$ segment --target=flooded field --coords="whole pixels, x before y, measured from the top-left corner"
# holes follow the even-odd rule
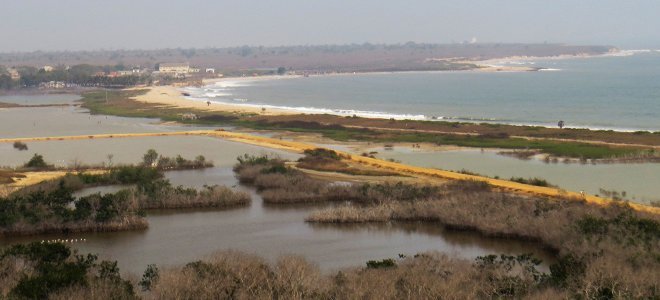
[[[647,204],[651,201],[660,201],[660,171],[660,164],[654,163],[624,164],[599,164],[595,165],[571,163],[547,163],[537,160],[522,160],[515,158],[498,155],[497,151],[465,150],[430,152],[432,151],[415,151],[404,148],[396,148],[391,151],[385,151],[381,148],[377,150],[381,158],[398,160],[405,164],[456,171],[465,170],[492,177],[497,176],[504,179],[508,179],[512,177],[538,177],[567,190],[578,191],[582,190],[591,194],[599,194],[601,188],[608,190],[626,191],[628,198],[636,202]]]
[[[29,149],[25,151],[18,151],[9,143],[0,143],[0,166],[9,166],[14,167],[19,166],[27,161],[36,153],[43,155],[45,160],[57,166],[70,166],[76,163],[99,165],[97,164],[131,164],[141,162],[143,154],[150,149],[155,149],[160,155],[172,157],[179,155],[192,160],[198,155],[203,155],[208,160],[213,161],[216,166],[229,166],[235,163],[238,156],[247,153],[275,155],[285,158],[295,158],[299,156],[287,152],[223,140],[218,138],[202,136],[170,136],[168,137],[153,137],[108,139],[49,141],[27,143]],[[111,154],[113,159],[108,159]]]
[[[0,109],[0,138],[9,138],[53,136],[72,135],[81,135],[111,133],[128,133],[194,130],[211,129],[211,127],[202,127],[181,125],[163,125],[159,119],[135,118],[128,118],[98,115],[90,115],[87,110],[72,106],[64,106],[62,107],[24,108],[16,108]],[[219,127],[212,127],[214,129]]]
[[[36,94],[38,95],[10,95],[0,96],[0,102],[6,103],[10,103],[22,105],[41,105],[64,104],[74,104],[78,100],[82,98],[78,95],[72,94],[46,94],[42,95]]]

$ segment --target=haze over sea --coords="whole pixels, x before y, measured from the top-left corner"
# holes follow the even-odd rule
[[[424,72],[342,75],[293,78],[285,80],[269,80],[249,82],[221,82],[198,89],[188,89],[194,99],[259,106],[293,108],[302,112],[404,119],[435,119],[549,126],[555,126],[559,120],[564,120],[568,127],[632,131],[642,130],[660,131],[660,50],[623,52],[631,55],[560,59],[503,60],[493,63],[499,65],[525,65],[547,69],[539,72]]]

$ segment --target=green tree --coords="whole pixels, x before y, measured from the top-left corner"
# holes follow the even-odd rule
[[[154,164],[157,160],[159,155],[158,154],[154,149],[150,149],[144,154],[143,159],[143,163],[148,166],[150,166]]]
[[[29,168],[47,168],[50,166],[44,161],[43,156],[35,153],[33,157],[24,165],[24,167]]]
[[[139,282],[139,284],[145,292],[150,290],[152,285],[158,280],[159,276],[159,270],[156,265],[152,264],[148,265],[144,273],[142,278]]]

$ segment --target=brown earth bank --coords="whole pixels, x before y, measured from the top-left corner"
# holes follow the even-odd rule
[[[315,122],[323,126],[339,125],[350,128],[362,128],[375,130],[416,132],[446,134],[477,135],[505,138],[510,137],[519,137],[586,142],[590,141],[626,145],[653,146],[660,148],[660,134],[647,132],[620,132],[614,131],[564,128],[564,129],[535,126],[520,126],[497,124],[433,121],[395,120],[353,117],[345,117],[330,115],[316,115],[296,114],[294,115],[278,115],[256,116],[246,117],[250,120],[284,126],[288,124],[294,125],[298,122],[310,122],[309,127]]]

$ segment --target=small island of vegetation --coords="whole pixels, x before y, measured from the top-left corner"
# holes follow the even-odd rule
[[[201,190],[179,186],[174,188],[168,180],[163,179],[163,170],[206,167],[213,165],[200,156],[194,161],[184,159],[179,156],[175,159],[161,157],[152,149],[145,154],[143,164],[135,166],[131,165],[111,167],[105,172],[67,174],[62,178],[26,187],[0,199],[0,237],[14,235],[26,235],[42,233],[65,233],[111,231],[142,229],[148,226],[145,216],[145,211],[151,209],[210,208],[224,208],[247,205],[251,199],[247,193],[236,191],[224,186],[206,186]],[[119,184],[135,186],[115,193],[102,194],[98,193],[78,198],[72,196],[74,192],[88,187]],[[31,169],[50,169],[41,156],[36,154],[25,167]]]

